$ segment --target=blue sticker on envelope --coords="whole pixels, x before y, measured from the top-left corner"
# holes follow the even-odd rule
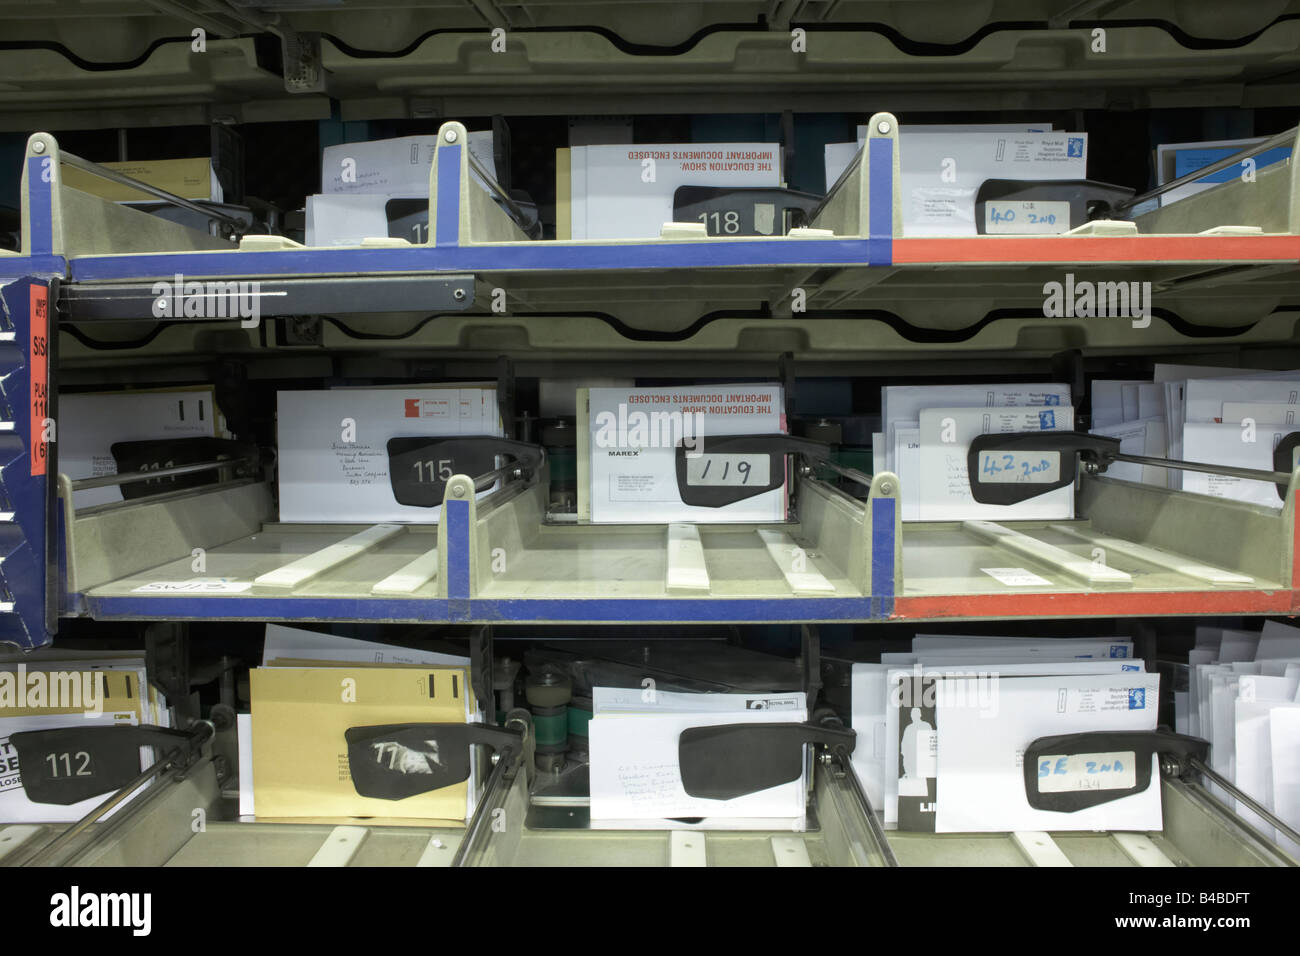
[[[1040,425],[1040,430],[1047,430],[1056,428],[1054,411],[1040,411],[1038,414]]]
[[[1128,693],[1129,710],[1145,708],[1145,688],[1131,688]]]

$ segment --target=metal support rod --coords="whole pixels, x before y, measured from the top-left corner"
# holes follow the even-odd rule
[[[862,810],[872,837],[887,867],[898,867],[900,864],[889,843],[887,836],[853,767],[850,756],[840,747],[836,751],[837,764],[848,780],[851,789]]]
[[[814,467],[824,467],[854,482],[870,488],[873,480],[872,476],[851,468],[839,465],[826,460],[817,460]]]
[[[489,487],[499,479],[519,479],[531,477],[531,469],[521,462],[515,461],[474,477],[475,491],[481,491]]]
[[[1205,777],[1222,788],[1269,824],[1284,834],[1294,842],[1300,844],[1300,832],[1290,826],[1279,818],[1270,810],[1222,776],[1196,757],[1190,757],[1187,764]]]
[[[134,482],[158,479],[207,471],[238,464],[255,462],[256,458],[249,456],[237,458],[223,459],[178,466],[157,470],[121,473],[74,480],[70,483],[74,491],[126,484]]]
[[[482,183],[493,199],[505,207],[514,221],[523,229],[528,218],[521,207],[504,189],[497,181],[495,174],[487,169],[467,146],[466,154],[470,168],[480,177]]]
[[[1277,147],[1294,145],[1299,127],[1295,127],[1191,172],[1117,204],[1113,208],[1117,214],[1123,213],[1139,204],[1185,185],[1196,182],[1219,171],[1235,166],[1245,159]],[[1300,161],[1300,157],[1292,156],[1291,162]]]
[[[1292,477],[1290,473],[1249,469],[1201,463],[1180,461],[1136,455],[1117,454],[1109,459],[1113,461],[1155,466],[1168,469],[1185,470],[1251,480],[1256,480],[1285,485],[1289,483]]]
[[[514,775],[508,772],[518,758],[515,747],[506,747],[497,752],[497,760],[490,775],[481,800],[478,804],[450,865],[454,867],[465,867],[471,853],[476,852],[490,831],[492,816]]]
[[[194,748],[199,747],[213,734],[212,725],[201,721],[190,728],[193,738],[188,744],[183,743],[171,749],[162,757],[120,788],[47,844],[28,861],[29,866],[46,865],[46,861],[60,850],[73,842],[78,836],[111,811],[134,796],[138,789],[155,778],[167,772],[184,770],[189,764],[187,758]]]
[[[243,229],[246,225],[243,220],[211,209],[150,184],[139,181],[113,170],[66,152],[60,152],[60,162],[116,183],[130,187],[155,196],[160,199],[218,221],[223,222],[235,229]]]

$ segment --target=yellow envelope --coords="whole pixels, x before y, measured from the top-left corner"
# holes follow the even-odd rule
[[[425,722],[466,724],[470,690],[466,668],[430,667],[326,667],[302,668],[258,668],[251,671],[254,800],[258,818],[311,817],[394,817],[464,824],[469,784],[465,782],[398,801],[359,796],[350,778],[345,730],[355,726]]]

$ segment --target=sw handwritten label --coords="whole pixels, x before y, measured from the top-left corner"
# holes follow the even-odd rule
[[[1066,201],[1002,201],[985,203],[985,234],[1057,234],[1070,230],[1070,204]]]
[[[738,454],[706,454],[694,458],[687,458],[687,485],[692,486],[765,486],[769,481],[769,456],[765,454],[754,455]]]
[[[1116,790],[1131,789],[1136,786],[1136,753],[1130,752],[1091,753],[1066,755],[1045,755],[1038,759],[1038,789],[1040,793],[1055,793],[1091,790]]]
[[[132,593],[241,593],[251,588],[252,582],[231,581],[226,579],[197,578],[186,581],[161,581],[148,583],[132,589]]]
[[[1060,452],[1050,451],[1027,453],[1009,451],[989,450],[980,454],[978,479],[982,483],[1051,483],[1061,480]]]

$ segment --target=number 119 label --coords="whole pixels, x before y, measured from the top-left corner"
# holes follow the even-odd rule
[[[687,484],[691,486],[760,486],[769,483],[769,456],[765,454],[706,454],[693,458],[687,458]]]

